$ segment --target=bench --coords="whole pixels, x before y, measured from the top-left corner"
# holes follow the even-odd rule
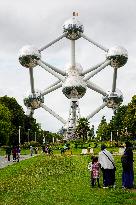
[[[88,154],[88,150],[86,149],[82,149],[82,150],[81,154],[84,155]]]

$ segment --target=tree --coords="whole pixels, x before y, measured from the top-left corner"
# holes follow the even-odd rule
[[[11,118],[11,114],[8,108],[4,105],[0,104],[0,145],[5,145],[9,144],[9,139],[12,134],[13,130],[12,129]]]
[[[136,137],[136,96],[135,94],[132,98],[131,102],[128,104],[126,112],[124,117],[123,124],[123,128],[126,129],[127,127],[128,136],[130,132],[132,136],[135,137]]]
[[[96,132],[97,134],[97,138],[101,140],[108,140],[109,138],[109,136],[108,125],[106,121],[105,116],[103,116],[100,123]]]
[[[82,137],[84,143],[85,140],[87,140],[87,134],[90,129],[89,122],[87,118],[80,118],[77,123],[78,123],[76,127],[75,134],[77,138],[81,139]]]
[[[5,97],[0,97],[0,104],[5,105],[3,106],[7,107],[11,114],[11,118],[12,132],[9,137],[9,140],[11,144],[18,144],[18,132],[19,126],[23,127],[24,125],[24,117],[25,115],[23,109],[17,102],[15,98],[11,97],[3,96]]]
[[[118,140],[120,140],[118,139],[122,136],[124,127],[123,124],[125,115],[127,108],[127,106],[125,105],[121,106],[117,109],[117,110],[115,114],[112,118],[112,119],[108,125],[110,132],[114,133],[113,134],[113,139]]]
[[[95,136],[94,131],[94,125],[92,125],[92,126],[88,133],[89,140],[94,139]]]

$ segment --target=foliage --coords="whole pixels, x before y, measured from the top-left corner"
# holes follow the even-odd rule
[[[89,122],[87,118],[80,118],[77,123],[76,129],[75,132],[76,137],[80,139],[81,139],[82,137],[83,141],[87,140],[87,137],[88,133],[90,130]]]
[[[114,140],[119,141],[133,140],[136,139],[136,94],[134,97],[133,95],[131,102],[127,105],[120,106],[117,110],[109,123],[107,123],[105,117],[102,118],[101,122],[98,127],[97,134],[97,136],[100,140],[100,138],[103,140],[109,140],[111,132],[112,132],[113,138]]]
[[[10,136],[12,133],[13,132],[11,124],[11,114],[9,110],[5,105],[1,104],[0,105],[0,145],[7,144],[9,144],[9,140]]]
[[[2,112],[2,106],[1,108],[1,118],[0,123],[1,133],[0,137],[1,141],[1,145],[6,144],[9,142],[11,145],[16,144],[18,144],[19,126],[21,127],[21,143],[23,143],[26,141],[28,141],[28,129],[30,129],[30,141],[34,140],[36,131],[38,137],[39,132],[39,126],[35,119],[27,116],[25,114],[22,107],[19,105],[15,98],[11,97],[3,96],[5,97],[0,97],[0,105],[3,106],[4,106],[5,114],[3,115]],[[39,137],[36,138],[40,141]],[[7,118],[6,119],[6,120],[3,119]],[[3,116],[2,118],[2,114]]]
[[[136,95],[134,96],[133,96],[131,101],[128,105],[125,115],[123,123],[123,128],[124,128],[128,127],[127,128],[128,135],[132,135],[132,136],[136,137]]]
[[[109,138],[108,125],[106,121],[105,116],[103,116],[101,121],[99,125],[96,134],[97,132],[97,137],[100,141],[103,140],[107,140]]]

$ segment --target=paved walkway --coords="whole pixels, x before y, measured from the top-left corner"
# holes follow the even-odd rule
[[[11,156],[11,160],[9,161],[7,160],[9,159],[4,156],[0,156],[0,169],[13,164],[17,163],[18,162],[13,162],[12,155]],[[34,154],[32,157],[30,154],[28,155],[21,155],[20,157],[20,161],[27,159],[28,159],[37,155]]]

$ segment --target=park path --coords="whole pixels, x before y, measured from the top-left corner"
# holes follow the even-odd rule
[[[13,162],[12,155],[11,156],[11,160],[9,161],[7,160],[9,159],[4,156],[0,156],[0,169],[13,164],[17,163],[18,162]],[[33,155],[32,157],[29,153],[29,155],[20,155],[20,161],[28,159],[35,156],[38,156],[34,154]]]

